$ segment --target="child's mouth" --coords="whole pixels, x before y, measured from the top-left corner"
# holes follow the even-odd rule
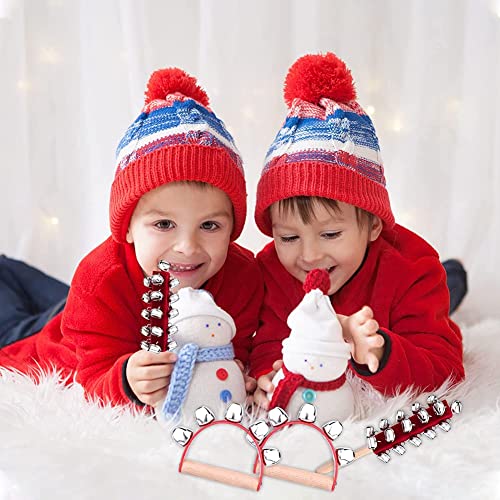
[[[170,263],[170,271],[178,274],[181,273],[189,273],[195,271],[200,268],[203,264],[204,263],[198,264],[178,264]]]

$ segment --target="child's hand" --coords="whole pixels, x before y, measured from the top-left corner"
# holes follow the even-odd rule
[[[379,364],[383,354],[385,341],[383,336],[377,333],[379,326],[378,322],[373,317],[373,310],[369,307],[365,305],[362,309],[350,316],[346,317],[339,316],[343,331],[344,340],[348,342],[351,346],[351,354],[354,360],[359,364],[367,365],[370,371],[374,373],[378,370]]]
[[[132,390],[139,400],[144,403],[153,406],[164,400],[166,396],[175,361],[177,360],[177,354],[168,351],[156,353],[141,350],[133,354],[129,359],[126,370],[126,376]]]
[[[257,381],[257,387],[254,393],[253,400],[254,398],[254,403],[266,410],[268,409],[270,402],[267,397],[267,393],[273,392],[275,388],[272,382],[273,377],[277,372],[283,365],[283,360],[278,360],[273,363],[273,370],[266,374],[259,377]]]
[[[253,400],[253,396],[251,396],[254,392],[256,388],[257,384],[256,379],[246,374],[245,368],[243,364],[239,359],[235,359],[236,363],[241,370],[243,375],[245,386],[246,391],[248,395],[250,395],[247,399],[247,404],[252,404]]]

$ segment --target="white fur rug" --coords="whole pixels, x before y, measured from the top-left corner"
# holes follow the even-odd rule
[[[170,431],[148,416],[118,409],[98,407],[85,401],[80,387],[59,385],[56,375],[47,376],[39,387],[19,374],[3,371],[0,380],[0,500],[69,499],[105,499],[238,498],[300,499],[325,497],[331,493],[265,477],[261,490],[257,493],[177,473],[177,468],[182,449],[171,440]],[[500,499],[500,379],[498,370],[500,355],[500,320],[486,320],[469,325],[461,320],[464,335],[467,381],[446,395],[448,402],[458,397],[464,404],[463,412],[452,419],[452,431],[447,434],[439,430],[435,441],[425,440],[420,449],[408,445],[405,456],[394,456],[389,464],[383,464],[374,456],[368,456],[339,471],[338,485],[333,494],[339,499],[366,498],[372,500],[392,498],[413,499]],[[254,451],[243,439],[241,431],[226,430],[221,426],[209,430],[197,440],[189,454],[191,458],[249,471]],[[352,420],[344,421],[344,433],[334,444],[357,448],[364,445],[364,427],[376,423],[382,417],[392,418],[399,407],[407,410],[415,398],[405,395],[386,401],[373,391],[365,391],[359,402],[359,412]],[[293,428],[276,440],[283,454],[283,463],[299,465],[312,469],[329,457],[323,439],[310,431]],[[320,415],[322,422],[335,415]]]

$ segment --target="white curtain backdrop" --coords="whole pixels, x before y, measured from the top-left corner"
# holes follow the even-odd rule
[[[249,195],[249,216],[240,243],[256,251],[266,242],[253,223],[254,194],[265,152],[286,115],[281,88],[289,65],[304,53],[333,51],[346,61],[355,78],[360,103],[372,115],[380,141],[393,209],[399,222],[425,237],[443,257],[458,256],[469,270],[470,294],[464,306],[479,316],[500,316],[500,170],[500,2],[496,0],[295,0],[186,0],[0,0],[0,252],[29,262],[68,282],[82,257],[108,236],[108,195],[114,172],[114,150],[125,130],[140,112],[143,93],[150,72],[161,67],[179,66],[196,76],[211,98],[212,107],[231,130],[244,157]]]

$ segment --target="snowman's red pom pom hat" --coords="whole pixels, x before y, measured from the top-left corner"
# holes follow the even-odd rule
[[[314,269],[308,273],[304,282],[303,288],[306,294],[312,290],[317,289],[321,290],[323,294],[328,295],[328,291],[330,286],[330,280],[328,272],[324,269]]]
[[[323,55],[307,55],[300,58],[292,65],[285,80],[284,97],[289,109],[285,122],[269,149],[258,186],[255,213],[255,219],[259,228],[264,234],[272,236],[269,208],[272,204],[284,199],[299,196],[312,196],[328,198],[354,205],[380,217],[388,229],[395,223],[390,205],[378,140],[371,120],[356,101],[356,94],[351,73],[343,61],[331,52]]]
[[[117,242],[124,243],[131,216],[140,198],[148,192],[164,184],[177,181],[199,181],[213,185],[226,193],[233,205],[234,222],[231,240],[236,239],[242,231],[246,215],[246,188],[242,160],[234,141],[221,120],[208,108],[209,99],[206,93],[198,84],[195,78],[178,68],[168,68],[155,71],[150,77],[145,94],[145,104],[140,115],[128,129],[119,144],[116,152],[117,166],[110,199],[110,224],[113,237]]]

